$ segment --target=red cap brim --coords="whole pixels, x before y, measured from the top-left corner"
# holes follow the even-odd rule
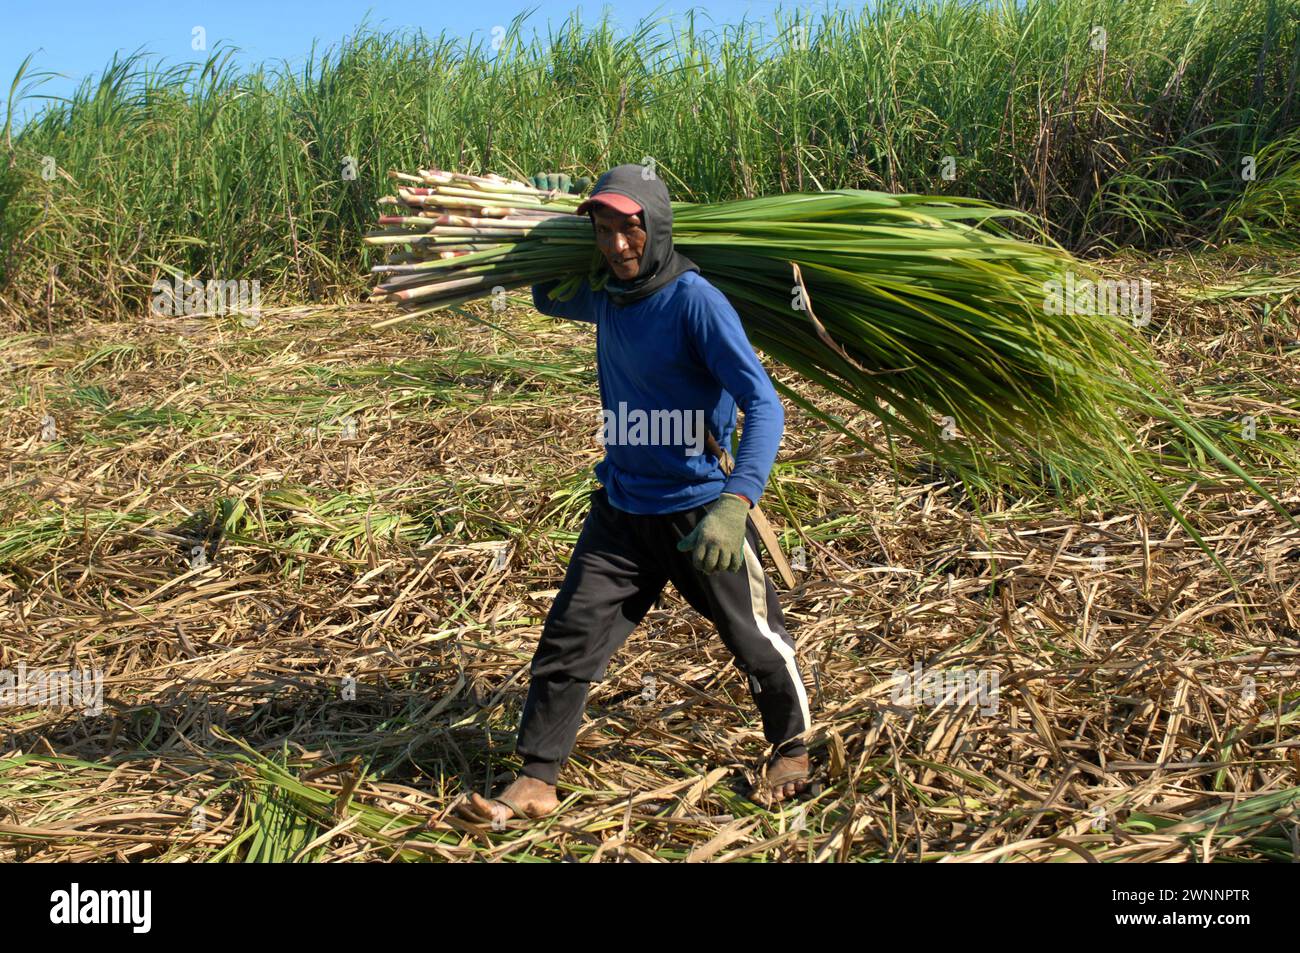
[[[643,211],[642,207],[631,198],[614,192],[603,192],[592,196],[579,205],[576,211],[579,214],[585,214],[593,204],[600,204],[626,215],[638,214]]]

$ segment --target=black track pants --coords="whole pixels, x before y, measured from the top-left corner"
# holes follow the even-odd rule
[[[707,512],[707,505],[673,514],[637,516],[614,508],[602,487],[595,491],[563,584],[550,610],[531,667],[531,682],[522,715],[517,744],[525,774],[553,783],[574,745],[591,683],[602,681],[609,661],[649,610],[669,579],[691,606],[715,624],[736,665],[749,676],[750,689],[760,711],[766,739],[789,755],[806,751],[800,736],[811,727],[806,692],[774,588],[766,578],[759,559],[759,539],[752,525],[747,526],[744,565],[737,573],[722,571],[707,575],[693,568],[691,554],[675,548]]]

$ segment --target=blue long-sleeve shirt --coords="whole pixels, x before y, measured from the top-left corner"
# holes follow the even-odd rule
[[[615,507],[638,515],[680,512],[714,500],[723,492],[738,494],[758,503],[777,454],[784,427],[784,411],[774,387],[749,342],[736,311],[721,292],[696,272],[687,272],[654,293],[622,308],[613,305],[603,291],[593,291],[584,279],[576,296],[564,303],[546,298],[558,281],[532,286],[534,305],[542,313],[597,325],[597,370],[603,411],[599,429],[607,454],[594,471]],[[730,476],[723,473],[719,461],[705,450],[704,423],[726,450],[737,425],[737,405],[745,411],[745,426]]]

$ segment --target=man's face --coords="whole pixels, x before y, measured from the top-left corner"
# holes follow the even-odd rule
[[[611,209],[596,208],[592,210],[597,246],[604,256],[612,273],[620,280],[628,281],[637,278],[647,238],[641,214],[626,215]]]

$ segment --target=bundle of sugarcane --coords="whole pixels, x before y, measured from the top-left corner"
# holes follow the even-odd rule
[[[1030,216],[970,199],[839,189],[711,204],[674,203],[673,241],[735,306],[753,344],[784,365],[879,417],[890,440],[903,433],[979,487],[1053,483],[1059,493],[1118,488],[1143,502],[1160,501],[1197,538],[1158,483],[1158,476],[1196,479],[1209,457],[1286,512],[1184,412],[1131,317],[1061,299],[1062,288],[1082,286],[1091,273],[1057,246],[1017,239],[1008,227],[1013,220],[1034,228]],[[379,218],[383,229],[365,239],[372,244],[400,246],[400,252],[372,271],[384,276],[374,299],[399,303],[408,318],[499,292],[564,278],[551,295],[563,297],[585,280],[598,289],[606,276],[588,218],[575,214],[579,197],[542,191],[518,180],[431,170],[415,176],[392,172],[399,193],[382,201],[402,211]],[[1142,448],[1134,418],[1147,417],[1168,425],[1166,443],[1158,452]],[[877,452],[884,452],[778,381],[781,394]]]
[[[398,246],[400,250],[371,272],[388,276],[376,288],[370,300],[398,302],[404,313],[400,320],[483,297],[499,288],[507,290],[545,281],[560,275],[573,273],[590,259],[593,242],[589,219],[574,212],[581,199],[492,175],[479,176],[425,169],[417,176],[391,171],[389,177],[399,183],[398,194],[380,199],[381,205],[398,207],[401,213],[380,215],[379,224],[387,228],[366,236],[367,244]]]

